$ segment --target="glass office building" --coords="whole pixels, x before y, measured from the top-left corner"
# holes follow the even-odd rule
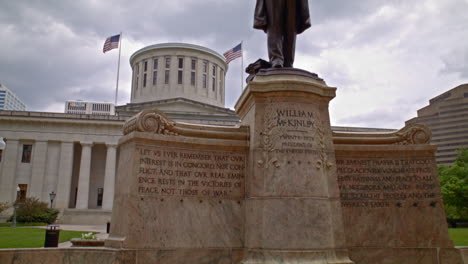
[[[4,85],[0,84],[0,110],[8,110],[21,111],[25,111],[26,109],[26,105],[9,89],[4,86]]]

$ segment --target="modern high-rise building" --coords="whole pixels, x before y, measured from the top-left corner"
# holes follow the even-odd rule
[[[429,101],[429,105],[417,111],[417,117],[406,121],[406,124],[419,123],[428,126],[432,132],[432,139],[431,143],[437,145],[438,149],[436,155],[437,164],[442,164],[449,165],[454,162],[457,156],[457,150],[461,148],[468,148],[468,84],[463,84],[452,89],[438,96],[433,98]]]
[[[0,83],[0,110],[6,110],[25,111],[26,109],[26,105],[9,89]]]
[[[74,114],[81,114],[104,115],[115,115],[115,108],[114,104],[110,103],[98,102],[71,101],[66,101],[65,106],[65,113]]]

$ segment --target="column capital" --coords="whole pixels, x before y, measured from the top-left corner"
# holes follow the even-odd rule
[[[79,143],[84,147],[85,146],[91,147],[95,144],[93,142],[89,141],[84,141]]]
[[[116,143],[107,143],[105,144],[107,148],[117,148],[118,144]]]

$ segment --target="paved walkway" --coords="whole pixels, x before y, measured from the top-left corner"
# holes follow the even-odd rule
[[[76,231],[80,231],[87,232],[85,231],[92,232],[97,232],[99,233],[95,236],[99,239],[105,239],[109,236],[106,232],[106,225],[74,225],[60,224],[62,225],[58,225],[59,230]],[[58,247],[61,248],[71,247],[72,246],[71,242],[68,241],[63,243],[59,243]],[[45,229],[48,227],[46,226],[39,226],[41,227],[36,227],[39,228]]]

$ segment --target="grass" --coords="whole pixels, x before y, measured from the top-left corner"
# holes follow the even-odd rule
[[[22,227],[39,226],[46,226],[49,224],[45,223],[17,223],[16,226],[18,227]],[[11,227],[12,225],[12,223],[0,223],[0,227]]]
[[[468,228],[449,228],[449,234],[451,238],[456,246],[468,246]]]
[[[0,228],[0,248],[36,248],[44,246],[45,236],[45,229],[35,228],[20,227],[14,228],[8,228]],[[88,233],[90,232],[74,231],[70,231],[60,230],[59,243],[68,241],[73,238],[81,238],[82,233]]]

